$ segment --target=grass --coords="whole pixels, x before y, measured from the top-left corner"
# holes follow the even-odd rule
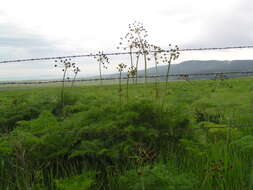
[[[155,189],[159,190],[214,189],[229,190],[252,189],[252,166],[251,159],[253,154],[252,103],[253,78],[247,78],[229,79],[222,82],[212,81],[194,81],[190,83],[182,81],[168,83],[168,91],[165,82],[158,83],[158,94],[155,83],[148,83],[128,84],[128,93],[126,89],[126,84],[122,84],[122,103],[120,107],[118,85],[112,84],[102,85],[82,85],[77,82],[73,88],[65,86],[64,109],[61,105],[60,89],[57,85],[43,86],[39,88],[11,89],[0,91],[0,190],[11,189],[25,190],[30,189],[52,190],[65,189],[85,190],[83,189],[134,190],[141,189],[150,190]],[[200,127],[210,127],[208,133]]]

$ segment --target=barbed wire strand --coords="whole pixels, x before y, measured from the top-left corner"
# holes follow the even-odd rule
[[[30,61],[37,61],[42,60],[40,61],[51,60],[62,59],[73,58],[90,57],[99,56],[99,54],[93,54],[91,53],[89,54],[74,55],[62,56],[46,57],[36,58],[20,59],[12,60],[8,60],[0,61],[0,64],[9,63],[27,62]],[[247,46],[234,46],[220,47],[216,47],[198,48],[184,48],[177,50],[180,51],[202,51],[215,50],[219,50],[238,49],[248,49],[253,48],[253,45],[249,45]],[[112,53],[103,53],[104,55],[109,56],[126,55],[131,53],[134,54],[140,53],[138,52],[116,52]],[[159,51],[150,51],[154,53],[157,52],[169,52],[172,50],[161,50]]]
[[[226,77],[226,75],[234,75],[239,74],[248,75],[253,74],[253,71],[242,71],[240,72],[236,71],[232,71],[230,72],[218,72],[200,73],[190,73],[172,74],[168,75],[169,78],[170,77],[182,77],[189,76],[187,77],[194,76],[213,76],[211,75],[217,76]],[[13,84],[39,84],[58,83],[62,82],[64,81],[62,80],[37,80],[35,81],[19,81],[21,82],[15,81],[9,81],[5,82],[5,81],[0,82],[0,85]],[[83,78],[81,79],[76,79],[75,82],[84,82],[99,81],[102,79],[98,78]],[[150,75],[146,77],[149,78],[163,78],[167,77],[167,75]],[[118,80],[119,78],[120,77],[109,77],[107,78],[102,78],[103,81],[110,80]],[[137,77],[123,77],[120,79],[124,80],[129,79],[129,80],[133,79],[137,79],[135,78]],[[137,78],[140,79],[145,78],[145,76],[138,76]],[[74,82],[71,80],[66,80],[64,82]]]

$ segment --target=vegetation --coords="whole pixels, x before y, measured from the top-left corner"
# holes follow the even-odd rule
[[[147,43],[147,32],[142,23],[136,22],[129,25],[129,31],[119,44],[125,50],[129,50],[130,60],[130,66],[124,63],[118,64],[119,80],[119,85],[106,85],[102,83],[102,67],[106,70],[109,63],[109,57],[101,52],[94,56],[99,66],[100,85],[80,86],[74,85],[79,69],[70,59],[56,60],[55,67],[61,67],[63,72],[61,87],[50,87],[0,91],[0,190],[139,190],[233,190],[249,190],[253,188],[253,172],[251,160],[253,153],[253,128],[252,90],[253,78],[228,79],[221,73],[216,75],[215,80],[197,81],[190,81],[188,74],[178,76],[185,81],[169,82],[169,76],[171,72],[172,62],[179,57],[179,48],[169,45],[170,51],[165,51],[158,46]],[[165,82],[159,82],[156,78],[155,83],[148,83],[148,64],[152,57],[155,62],[155,74],[158,75],[158,64],[162,62],[167,66],[162,69],[165,75]],[[144,83],[137,82],[140,56],[143,56],[144,68]],[[72,70],[74,74],[73,79],[70,86],[65,85],[67,73]],[[123,74],[126,70],[127,79],[124,83]],[[129,79],[133,79],[133,83],[129,83]]]
[[[66,75],[69,69],[73,68],[74,70],[75,75],[73,80],[72,83],[72,87],[74,83],[74,82],[79,71],[80,71],[78,67],[75,66],[75,63],[71,63],[71,59],[62,59],[58,60],[55,60],[55,65],[53,66],[57,67],[61,67],[63,74],[62,80],[61,97],[61,106],[64,107],[64,94],[65,80],[68,79],[69,81],[69,77],[66,78]]]
[[[100,85],[101,83],[101,86],[103,81],[102,78],[102,66],[105,70],[106,69],[109,67],[107,66],[110,62],[109,59],[104,53],[99,51],[99,53],[95,56],[94,57],[98,63],[99,67]]]
[[[183,81],[168,83],[170,93],[166,93],[161,97],[157,97],[155,83],[141,84],[127,84],[127,92],[122,90],[126,88],[126,84],[121,83],[121,101],[118,97],[119,85],[87,86],[64,87],[64,107],[60,106],[62,101],[60,88],[37,88],[0,91],[0,189],[35,190],[92,190],[96,189],[101,190],[185,190],[196,189],[211,190],[252,189],[253,185],[252,163],[253,147],[252,90],[253,78],[231,79],[187,82]],[[167,85],[161,81],[158,85],[160,91],[164,91]]]

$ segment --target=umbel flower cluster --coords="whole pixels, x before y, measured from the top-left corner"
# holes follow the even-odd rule
[[[74,74],[77,75],[80,70],[76,65],[76,63],[72,62],[71,61],[70,57],[69,59],[65,59],[55,60],[55,64],[54,67],[58,67],[62,68],[62,72],[64,72],[63,76],[63,80],[65,80],[65,78],[66,74],[69,69],[73,69]],[[69,79],[69,77],[66,78]]]
[[[109,58],[108,56],[103,53],[103,51],[99,51],[97,55],[94,56],[94,60],[95,58],[97,62],[103,66],[103,68],[108,69],[108,64],[110,63]]]
[[[141,58],[143,58],[144,64],[144,70],[145,70],[144,74],[145,84],[147,81],[148,76],[147,71],[148,65],[153,57],[156,67],[156,75],[158,74],[157,69],[157,65],[160,63],[167,64],[168,66],[166,77],[166,83],[168,80],[171,63],[178,58],[180,54],[179,51],[179,47],[176,45],[173,49],[170,43],[169,46],[169,51],[166,51],[160,47],[156,45],[152,44],[148,42],[148,32],[142,23],[136,21],[128,25],[128,32],[124,36],[120,38],[120,41],[116,49],[122,49],[129,52],[130,58],[130,65],[121,63],[122,64],[118,64],[117,69],[121,74],[123,70],[127,68],[127,77],[136,78],[133,82],[137,83],[138,75],[138,69]],[[102,85],[102,69],[108,69],[110,62],[109,58],[103,51],[99,51],[95,56],[91,56],[96,60],[97,64],[98,62],[100,81]],[[74,77],[75,81],[76,76],[80,71],[76,64],[71,62],[71,59],[62,59],[60,60],[55,60],[55,67],[61,66],[64,73],[63,80],[65,79],[66,71],[73,67]]]
[[[124,71],[123,70],[128,66],[126,64],[122,63],[120,63],[117,67],[117,69],[120,73]]]
[[[65,71],[69,68],[73,67],[74,69],[75,67],[75,63],[71,63],[71,59],[69,58],[70,59],[65,59],[55,60],[55,65],[53,66],[58,67],[63,67],[62,71],[64,72]]]

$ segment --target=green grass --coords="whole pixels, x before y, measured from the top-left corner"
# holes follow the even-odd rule
[[[65,87],[64,108],[60,97],[61,87],[52,85],[38,88],[34,86],[24,89],[16,89],[0,90],[0,190],[24,190],[28,189],[43,190],[73,189],[78,190],[90,189],[107,190],[154,190],[187,190],[191,189],[216,190],[249,190],[253,188],[252,158],[253,152],[253,121],[252,117],[253,105],[252,98],[253,78],[230,79],[223,81],[194,81],[190,83],[182,81],[168,83],[168,92],[165,92],[165,83],[158,83],[158,94],[155,90],[155,83],[141,84],[129,84],[127,97],[127,87],[124,83],[120,101],[118,84],[94,85],[85,85],[79,84],[74,88]],[[209,127],[208,134],[204,127]]]

